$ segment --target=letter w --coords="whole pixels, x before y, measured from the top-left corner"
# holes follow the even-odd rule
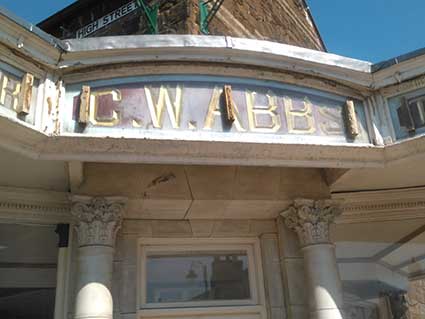
[[[145,93],[153,125],[156,128],[162,128],[163,122],[163,118],[164,108],[166,107],[172,126],[176,129],[180,127],[180,122],[182,106],[182,87],[178,85],[176,88],[176,93],[174,102],[172,102],[168,90],[165,86],[161,86],[159,92],[158,100],[155,104],[155,102],[152,95],[151,88],[145,87]]]

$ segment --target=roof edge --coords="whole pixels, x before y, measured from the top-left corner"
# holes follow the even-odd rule
[[[424,47],[398,56],[393,58],[376,63],[372,65],[372,73],[374,73],[400,63],[408,61],[416,58],[425,55],[425,47]]]
[[[20,27],[35,35],[55,48],[62,50],[60,51],[65,51],[65,46],[62,41],[55,37],[45,32],[33,24],[26,21],[5,8],[0,6],[0,16],[2,16],[18,25]]]

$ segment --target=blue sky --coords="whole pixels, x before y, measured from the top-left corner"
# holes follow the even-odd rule
[[[308,0],[312,12],[329,52],[373,62],[378,62],[406,53],[425,46],[425,20],[424,16],[425,10],[425,0]],[[73,2],[72,0],[39,0],[35,1],[21,0],[0,0],[0,6],[5,7],[28,21],[36,23]]]
[[[379,62],[420,48],[425,47],[425,20],[424,16],[425,10],[425,0],[307,0],[322,36],[329,51],[334,53],[374,62]]]

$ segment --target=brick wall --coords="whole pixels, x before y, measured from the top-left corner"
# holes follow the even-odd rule
[[[225,0],[223,5],[212,22],[209,29],[211,35],[222,35],[269,40],[320,50],[324,50],[318,34],[304,6],[300,4],[300,0]],[[130,0],[118,0],[109,2],[99,1],[92,1],[88,4],[82,0],[80,9],[63,13],[44,22],[39,26],[44,30],[60,38],[73,38],[78,29],[126,4]],[[158,25],[160,34],[200,34],[199,21],[199,0],[152,0],[151,3],[160,3]],[[89,36],[141,34],[150,33],[145,14],[138,10],[99,30]]]
[[[297,0],[228,0],[224,2],[222,7],[213,21],[210,26],[210,34],[215,35],[225,35],[266,40],[270,40],[293,45],[319,50],[324,50],[319,37],[308,14],[303,6],[295,4],[299,1]],[[191,15],[197,17],[199,13],[198,8],[198,0],[192,0],[193,9]],[[199,25],[195,24],[192,33],[199,33]]]
[[[102,1],[95,2],[89,5],[83,5],[82,3],[80,8],[74,12],[66,12],[66,14],[58,14],[56,20],[54,15],[52,19],[58,21],[45,21],[38,25],[45,31],[61,39],[70,38],[75,38],[77,30],[106,15],[126,4],[131,0],[115,0],[110,2]],[[150,2],[160,4],[159,10],[158,25],[160,34],[188,34],[187,26],[188,12],[187,0],[158,0]],[[90,37],[94,37],[114,35],[121,35],[144,34],[149,33],[149,28],[145,14],[140,9],[131,13],[109,25],[91,34]]]

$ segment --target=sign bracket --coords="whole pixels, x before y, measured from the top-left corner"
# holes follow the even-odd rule
[[[148,21],[149,30],[151,34],[157,34],[159,33],[158,26],[158,17],[159,5],[158,3],[151,6],[146,3],[145,0],[136,0],[137,5],[143,10],[145,14]]]
[[[215,16],[222,5],[224,1],[225,0],[199,0],[200,22],[199,21],[200,27],[200,29],[201,33],[206,35],[209,34],[209,25],[212,20]]]

